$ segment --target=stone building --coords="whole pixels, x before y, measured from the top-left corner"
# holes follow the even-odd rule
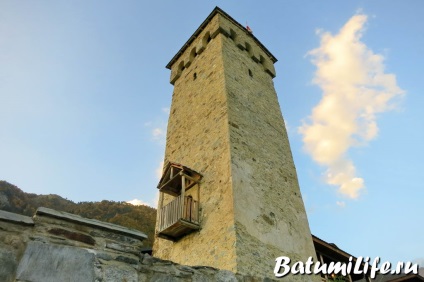
[[[311,257],[324,263],[349,261],[353,257],[335,245],[311,235],[299,187],[285,127],[273,85],[275,57],[246,29],[219,8],[215,8],[166,67],[171,68],[171,83],[175,86],[168,128],[164,171],[158,186],[160,193],[153,258],[146,252],[142,245],[147,236],[136,230],[41,207],[32,218],[0,210],[0,281],[48,281],[127,282],[168,281],[220,281],[249,282],[270,281],[275,278],[273,271],[276,256],[288,256],[293,261],[305,261]],[[420,274],[379,276],[377,281],[424,281]],[[287,276],[283,281],[332,281],[332,275]],[[371,281],[368,274],[343,277],[344,281]]]
[[[205,265],[242,274],[273,278],[273,271],[276,256],[288,256],[294,261],[306,261],[308,257],[315,257],[315,252],[286,131],[273,83],[276,73],[273,65],[277,60],[255,36],[217,6],[166,66],[171,70],[171,82],[174,86],[167,133],[164,172],[158,186],[160,193],[156,231],[157,236],[153,249],[154,256],[187,265]],[[292,276],[289,281],[309,281],[320,278],[310,276]]]

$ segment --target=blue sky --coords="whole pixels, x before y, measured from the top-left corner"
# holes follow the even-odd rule
[[[424,153],[424,98],[422,85],[424,70],[423,1],[270,1],[266,3],[250,1],[118,1],[2,1],[0,8],[0,177],[28,192],[42,194],[58,194],[76,202],[106,200],[125,201],[136,199],[154,205],[156,197],[157,172],[163,157],[166,126],[172,93],[169,77],[170,72],[164,67],[215,6],[219,6],[243,25],[248,24],[258,39],[277,57],[275,85],[285,120],[312,233],[356,256],[380,256],[383,261],[424,261],[424,196],[422,180]],[[324,133],[344,132],[328,138]]]

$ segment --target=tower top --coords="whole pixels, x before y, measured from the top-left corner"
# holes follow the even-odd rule
[[[224,11],[220,8],[217,5],[214,9],[202,23],[188,40],[171,60],[166,66],[166,68],[171,69],[172,67],[178,60],[183,54],[186,50],[198,37],[215,16],[218,14],[222,16],[239,28],[248,36],[252,38],[253,40],[274,64],[277,60],[265,46],[250,32],[243,26],[234,19]],[[221,27],[216,31],[222,33],[231,36],[230,32],[225,30]]]

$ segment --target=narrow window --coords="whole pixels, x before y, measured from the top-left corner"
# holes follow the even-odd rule
[[[250,44],[246,42],[245,44],[245,48],[248,53],[250,54],[251,52],[251,45]]]
[[[230,29],[230,39],[232,39],[234,41],[236,38],[236,32],[232,29]]]
[[[210,42],[211,38],[209,30],[203,37],[202,42],[202,48],[201,48],[198,50],[196,51],[200,54],[206,46],[209,42]]]
[[[197,56],[196,49],[197,48],[193,48],[190,53],[190,61],[193,61],[196,56]]]
[[[252,71],[249,69],[248,70],[249,76],[252,77],[253,77]]]
[[[196,71],[193,75],[193,80],[196,80],[197,79],[197,75]]]
[[[184,61],[181,61],[178,66],[178,68],[179,72],[183,71],[185,69],[184,65]]]

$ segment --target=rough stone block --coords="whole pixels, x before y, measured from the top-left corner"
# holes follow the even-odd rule
[[[230,271],[225,270],[221,270],[215,274],[215,281],[224,282],[237,282],[237,279],[234,273]]]
[[[136,255],[139,254],[139,253],[135,247],[111,242],[107,242],[109,243],[106,243],[106,248],[122,252],[136,254]]]
[[[90,245],[94,245],[95,243],[95,241],[91,236],[77,232],[67,230],[60,228],[53,228],[48,231],[51,234],[55,235],[62,236],[68,239],[81,242]]]
[[[5,249],[6,248],[1,247],[0,250],[0,281],[8,282],[10,281],[14,281],[14,275],[16,271],[17,265],[17,260],[16,255],[13,251]]]
[[[26,216],[1,210],[0,211],[0,220],[18,223],[19,224],[30,225],[34,225],[34,222],[31,217]]]
[[[30,242],[27,247],[21,260],[18,267],[16,276],[17,280],[26,281],[36,281],[51,282],[64,281],[77,282],[94,281],[94,254],[91,253],[84,249],[72,247],[46,244],[38,242]]]
[[[101,281],[106,282],[137,282],[138,280],[138,275],[136,270],[132,268],[125,265],[108,265],[108,266],[104,268],[103,276]]]
[[[131,236],[140,240],[143,240],[147,238],[147,235],[137,230],[128,228],[118,225],[106,222],[103,222],[98,220],[85,218],[77,215],[42,207],[39,207],[36,212],[36,216],[47,216],[62,219],[60,220],[75,222],[79,224],[83,224],[100,229],[102,229],[113,232],[124,234],[128,236]]]
[[[152,276],[149,281],[154,282],[180,282],[184,281],[183,279],[175,277],[167,274],[157,273]]]

